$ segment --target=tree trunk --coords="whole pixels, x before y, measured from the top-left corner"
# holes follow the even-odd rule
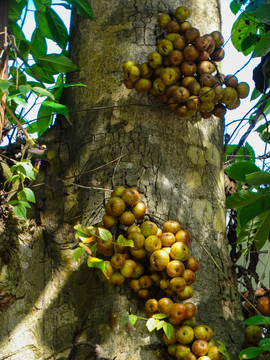
[[[151,1],[93,0],[94,22],[73,16],[70,50],[72,58],[80,66],[80,71],[71,75],[69,81],[82,81],[87,87],[66,91],[65,102],[70,106],[72,126],[60,118],[54,127],[41,139],[48,147],[48,161],[44,162],[38,178],[36,211],[31,214],[34,219],[24,224],[7,214],[1,244],[10,244],[0,273],[1,291],[1,359],[53,359],[92,359],[143,360],[165,358],[160,333],[148,333],[143,320],[132,327],[125,320],[129,313],[140,315],[144,314],[144,301],[138,299],[127,286],[119,287],[101,282],[96,271],[87,267],[84,260],[74,263],[72,256],[75,245],[73,226],[77,223],[89,225],[100,221],[104,212],[103,204],[113,186],[122,185],[137,188],[146,202],[150,216],[157,221],[178,220],[192,235],[191,253],[200,260],[200,269],[193,287],[194,293],[192,300],[197,306],[196,322],[207,324],[213,329],[215,339],[224,342],[235,359],[242,339],[239,323],[242,315],[239,298],[230,281],[234,281],[226,240],[222,149],[223,121],[215,117],[205,120],[198,116],[181,119],[164,107],[151,95],[141,95],[125,88],[122,82],[122,64],[131,58],[139,63],[146,62],[148,52],[155,50],[158,34],[157,17],[160,12],[174,11],[175,1]],[[190,8],[192,25],[207,34],[221,26],[218,0],[183,1]]]

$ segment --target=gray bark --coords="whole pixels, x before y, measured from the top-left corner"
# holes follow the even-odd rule
[[[0,360],[26,359],[30,360],[53,359],[88,359],[104,358],[122,360],[164,359],[163,346],[159,334],[148,333],[143,320],[132,327],[125,320],[128,313],[144,314],[144,301],[138,300],[127,286],[117,287],[100,281],[96,271],[87,268],[84,260],[74,264],[71,251],[75,246],[73,226],[77,223],[89,225],[101,220],[104,211],[103,202],[111,193],[96,188],[111,189],[117,185],[137,187],[147,205],[149,214],[162,222],[171,219],[178,220],[192,235],[191,253],[199,259],[201,267],[194,285],[194,302],[197,307],[197,322],[207,324],[214,330],[214,338],[226,344],[234,359],[242,339],[239,323],[241,318],[240,301],[228,279],[234,281],[229,258],[225,227],[225,219],[222,147],[223,125],[222,120],[214,117],[206,120],[196,116],[182,120],[164,107],[151,95],[141,95],[125,88],[122,82],[122,64],[131,58],[140,63],[146,61],[147,54],[155,49],[157,34],[157,15],[163,11],[173,11],[178,4],[173,1],[145,1],[101,0],[92,2],[95,21],[74,17],[70,50],[72,58],[80,66],[80,71],[71,75],[69,81],[82,81],[87,87],[66,91],[65,102],[70,106],[72,127],[62,118],[42,139],[49,149],[48,161],[44,163],[37,182],[45,184],[36,188],[38,202],[32,220],[24,224],[7,214],[1,241],[12,245],[14,249],[3,264],[0,275],[2,312],[0,316],[1,332]],[[192,24],[200,29],[201,33],[207,33],[220,28],[219,3],[215,0],[181,2],[191,9]],[[201,246],[205,247],[223,271],[219,270]]]

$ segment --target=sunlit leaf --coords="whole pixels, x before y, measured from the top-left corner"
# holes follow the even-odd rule
[[[19,217],[25,220],[26,220],[26,207],[21,204],[16,205],[13,209],[14,213]]]
[[[93,227],[86,227],[88,228],[83,227],[80,225],[75,225],[74,228],[76,230],[75,237],[77,239],[81,237],[86,238],[88,238],[92,236],[91,231]]]
[[[157,325],[158,327],[159,320],[157,319],[152,318],[148,319],[146,323],[147,329],[151,332],[156,329]]]
[[[156,319],[163,319],[167,317],[166,315],[160,313],[158,314],[154,314],[152,317]]]
[[[2,92],[6,92],[8,89],[12,84],[13,83],[7,80],[4,80],[0,79],[0,89]]]
[[[257,27],[258,21],[257,22],[252,13],[243,12],[238,18],[233,25],[231,33],[231,39],[234,46],[238,51],[243,52],[244,55],[248,55],[254,48],[256,44],[255,37],[257,31]]]
[[[163,327],[163,329],[168,339],[170,339],[170,338],[172,334],[174,329],[173,325],[167,322],[166,322]]]
[[[254,315],[256,316],[251,316],[251,317],[241,322],[241,324],[244,324],[249,326],[262,325],[268,325],[266,324],[270,323],[270,317],[264,316]]]
[[[68,33],[66,27],[61,19],[57,13],[50,7],[46,7],[45,14],[50,31],[52,35],[52,40],[53,40],[64,50],[67,44],[68,40]]]
[[[238,161],[238,162],[228,165],[224,170],[229,177],[237,181],[245,182],[246,180],[246,175],[252,173],[261,171],[261,169],[252,162],[248,161]]]
[[[158,330],[159,330],[165,326],[166,322],[162,320],[162,321],[159,322],[156,328]]]
[[[101,239],[105,241],[109,241],[112,240],[112,235],[110,231],[102,228],[98,228],[99,232],[99,235]]]
[[[105,263],[105,261],[101,259],[95,257],[89,256],[87,260],[87,263],[88,267],[93,267],[98,268],[104,271],[106,270]]]
[[[39,87],[34,87],[33,86],[32,91],[41,96],[45,96],[51,98],[52,100],[56,100],[55,99],[52,93],[46,89]]]
[[[239,353],[239,359],[251,359],[256,357],[261,354],[265,351],[265,349],[258,347],[249,347],[243,350]]]
[[[83,255],[84,251],[84,249],[80,247],[79,247],[73,250],[73,257],[75,261],[79,261],[77,260]]]
[[[221,341],[217,341],[217,342],[219,345],[219,352],[225,356],[227,360],[230,360],[230,357],[226,348],[225,343],[224,345]]]
[[[78,70],[78,67],[74,64],[72,60],[66,56],[61,54],[48,54],[50,55],[45,55],[38,58],[37,61],[40,66],[44,67],[44,69],[52,72],[55,74],[62,73],[66,73]]]
[[[67,116],[69,116],[69,110],[67,106],[65,105],[60,104],[52,101],[48,101],[46,99],[43,103],[43,106],[47,107],[53,111],[54,113],[58,113]]]
[[[35,196],[32,190],[28,188],[25,188],[23,189],[17,193],[17,198],[20,200],[24,200],[29,201],[35,203]]]
[[[132,314],[131,314],[128,316],[129,320],[129,321],[131,325],[135,325],[135,324],[137,321],[137,316]]]

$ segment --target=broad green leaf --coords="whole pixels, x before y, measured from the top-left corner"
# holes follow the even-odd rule
[[[45,15],[47,20],[48,25],[54,41],[64,50],[66,47],[68,40],[68,33],[66,27],[61,19],[57,13],[50,7],[46,7]]]
[[[32,35],[31,42],[31,54],[33,55],[34,59],[36,59],[41,56],[45,55],[47,52],[47,45],[44,34],[43,33],[40,29],[41,28],[36,28]]]
[[[49,71],[55,74],[62,73],[66,73],[78,70],[78,67],[74,64],[70,58],[61,54],[48,54],[50,55],[45,55],[38,58],[37,61],[40,66],[44,67],[44,69]]]
[[[19,92],[24,95],[27,95],[31,90],[31,86],[27,85],[20,85],[19,88]]]
[[[79,261],[77,260],[83,255],[84,251],[84,249],[80,247],[79,247],[73,250],[73,257],[75,261]]]
[[[158,314],[154,314],[152,317],[156,319],[163,319],[167,317],[166,315],[160,313]]]
[[[174,327],[173,326],[173,325],[167,322],[166,323],[165,325],[164,323],[163,329],[168,339],[170,339],[171,336],[173,332]]]
[[[245,147],[242,146],[237,152],[236,156],[234,158],[233,162],[243,161],[244,160],[251,161],[253,162],[254,155],[255,155],[254,151],[251,146],[247,143]],[[236,149],[237,145],[232,144],[227,146],[224,159],[224,162],[226,162],[231,153]]]
[[[13,177],[12,175],[11,181],[13,185],[19,178],[19,175],[15,175]]]
[[[219,352],[225,356],[227,360],[231,360],[227,350],[225,344],[220,341],[217,341],[217,342],[219,345]]]
[[[100,259],[95,257],[89,256],[87,260],[87,263],[88,267],[93,267],[98,268],[104,271],[106,271],[105,263],[104,260]]]
[[[28,188],[25,188],[23,189],[19,192],[17,194],[17,198],[20,200],[24,200],[29,201],[35,203],[35,196],[32,190]]]
[[[42,104],[43,106],[48,108],[52,110],[52,112],[64,115],[67,117],[69,117],[69,110],[67,106],[65,105],[64,105],[51,101],[44,100]]]
[[[50,89],[53,89],[63,87],[63,88],[70,87],[75,87],[79,86],[82,87],[86,87],[86,85],[80,82],[75,82],[77,83],[61,83],[61,84],[50,87]]]
[[[34,170],[34,168],[32,164],[29,160],[24,160],[18,163],[18,167],[19,171],[20,171],[29,178],[31,179],[35,179]]]
[[[16,205],[13,209],[14,213],[19,217],[24,219],[25,221],[26,219],[26,207],[22,205],[18,204],[20,205]]]
[[[265,349],[258,347],[249,347],[243,350],[239,353],[239,359],[251,359],[256,357],[263,353],[265,350]]]
[[[268,351],[270,351],[270,338],[264,338],[260,340],[259,345],[261,347]]]
[[[52,109],[49,108],[43,105],[43,103],[42,103],[39,109],[38,115],[36,123],[36,131],[39,137],[40,136],[48,129],[48,127],[51,125],[53,117],[52,113]]]
[[[238,161],[240,162],[233,163],[227,166],[224,170],[230,178],[231,178],[237,181],[245,182],[246,180],[246,175],[252,173],[257,172],[262,170],[253,163],[249,161]]]
[[[88,238],[92,236],[91,234],[91,231],[93,227],[89,227],[85,228],[80,226],[82,225],[75,225],[74,228],[76,230],[75,237],[77,240],[79,237]]]
[[[255,57],[262,57],[266,55],[270,50],[270,31],[269,31],[262,35],[261,39],[257,42],[252,55],[253,59]],[[270,6],[269,9],[270,11]],[[270,12],[268,15],[269,16]]]
[[[269,236],[270,230],[270,209],[268,209],[268,210],[258,215],[249,221],[247,225],[243,228],[238,236],[237,243],[241,243],[249,241],[249,243],[254,242],[255,245],[257,250],[259,250],[262,248]]]
[[[31,205],[27,202],[29,201],[22,200],[18,200],[18,204],[17,202],[18,205],[23,206],[27,208],[31,208]]]
[[[94,19],[93,18],[93,12],[88,0],[66,0],[70,3],[74,5],[78,14],[86,18]]]
[[[255,315],[241,322],[241,324],[244,324],[249,326],[252,325],[266,325],[268,324],[267,321],[270,323],[270,317],[264,316],[264,317],[257,315]]]
[[[46,6],[50,6],[52,1],[50,0],[33,0],[34,3],[37,10],[42,11],[44,12],[46,8]]]
[[[256,172],[246,175],[246,180],[249,184],[253,185],[257,185],[270,184],[270,173],[268,172],[264,172],[264,171],[262,172]]]
[[[10,27],[11,32],[12,32],[15,37],[17,46],[19,46],[20,41],[22,40],[26,40],[26,38],[20,26],[15,22],[9,25]]]
[[[8,89],[12,84],[13,83],[7,80],[4,80],[0,79],[0,89],[3,93],[7,91]]]
[[[270,208],[270,194],[262,193],[263,196],[247,206],[237,208],[238,224],[239,227],[242,228],[253,218],[263,212]]]
[[[251,96],[250,100],[251,98],[251,101],[256,99],[257,98],[263,94],[257,89],[255,87],[251,95]]]
[[[35,78],[35,73],[34,75],[33,70],[38,76],[41,81],[45,83],[50,84],[55,82],[53,75],[53,73],[44,69],[43,67],[39,66],[36,64],[35,64],[29,68],[26,68],[25,71],[27,74],[34,78]],[[32,69],[33,71],[30,70]]]
[[[264,194],[257,192],[258,193],[253,192],[250,190],[241,190],[227,197],[226,202],[227,208],[233,208],[244,207],[250,205],[251,205],[259,199],[262,199],[264,196]]]
[[[37,26],[45,37],[49,39],[53,40],[53,35],[51,31],[51,29],[48,23],[48,20],[45,13],[46,9],[46,7],[42,7],[44,11],[35,11],[35,18]]]
[[[105,241],[109,241],[112,240],[112,235],[110,231],[102,228],[98,228],[99,232],[99,235],[101,239]]]
[[[166,322],[163,320],[159,322],[156,329],[159,330],[165,326]]]
[[[9,68],[10,72],[10,75],[12,75],[12,79],[10,80],[14,83],[12,84],[25,85],[26,85],[27,82],[25,74],[19,69],[13,66]]]
[[[137,321],[137,316],[132,314],[131,314],[128,316],[129,320],[129,321],[131,325],[135,325],[135,324]]]
[[[244,55],[248,55],[255,47],[256,43],[254,36],[256,36],[258,20],[257,22],[252,13],[243,12],[238,18],[233,25],[231,33],[231,39],[234,46],[238,51],[243,52]]]
[[[246,143],[244,148],[244,152],[246,156],[245,155],[246,159],[248,154],[249,155],[248,160],[254,163],[255,163],[255,152],[252,146],[247,142]]]
[[[159,321],[158,319],[150,318],[146,323],[147,329],[151,332],[156,329],[156,328],[158,325]]]
[[[270,121],[267,121],[266,123],[258,127],[255,131],[259,133],[260,138],[265,142],[270,143]]]
[[[22,0],[19,2],[16,0],[9,0],[8,3],[8,12],[9,20],[16,22],[20,19],[22,10],[26,6],[27,2],[27,0]]]
[[[233,0],[232,2],[231,0],[230,7],[230,8],[233,14],[235,15],[240,11],[241,5],[240,1]]]
[[[56,100],[55,99],[52,93],[46,89],[39,87],[34,87],[33,86],[32,91],[41,96],[46,96],[52,99],[52,100]]]
[[[270,4],[265,1],[262,4],[253,11],[253,15],[262,22],[266,24],[270,25],[270,16],[269,18],[270,10]]]
[[[125,240],[124,236],[123,235],[119,235],[116,241],[117,244],[121,246],[124,242]]]

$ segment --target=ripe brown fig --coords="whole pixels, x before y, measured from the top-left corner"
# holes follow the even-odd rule
[[[181,102],[188,99],[189,95],[189,93],[187,89],[188,88],[182,87],[177,87],[173,92],[173,97],[177,102]],[[165,229],[164,231],[166,231]],[[170,232],[169,230],[168,232]],[[164,227],[163,228],[164,230]]]
[[[205,37],[208,41],[208,45],[206,49],[206,51],[210,54],[212,54],[215,48],[215,42],[213,36],[209,34],[206,34],[204,35]]]
[[[173,66],[178,66],[183,62],[184,58],[182,51],[177,49],[174,49],[169,53],[168,58],[169,64]]]
[[[121,196],[125,203],[132,206],[137,204],[139,202],[140,198],[139,192],[135,189],[131,188],[128,188],[123,191],[122,196]]]
[[[166,29],[167,33],[179,33],[180,31],[180,26],[178,22],[173,20],[171,20],[167,25]]]
[[[152,298],[152,299],[147,300],[145,304],[145,308],[146,312],[148,312],[150,314],[154,314],[158,313],[158,301],[156,299]]]
[[[170,281],[170,287],[173,291],[177,293],[183,291],[186,285],[186,281],[181,277],[173,277]]]
[[[172,306],[174,305],[173,301],[171,299],[164,297],[165,298],[161,298],[158,302],[158,309],[159,313],[161,313],[167,316],[168,318],[170,315]]]
[[[192,26],[190,22],[186,21],[184,21],[184,22],[180,24],[180,34],[183,35],[185,34],[186,30],[192,28]]]
[[[209,345],[207,341],[203,340],[197,340],[192,344],[192,348],[191,349],[193,353],[197,356],[203,356],[207,354],[209,350]]]
[[[184,289],[181,291],[177,293],[177,297],[181,300],[183,301],[186,300],[190,299],[193,295],[193,289],[188,285],[186,285]]]
[[[202,74],[200,77],[199,81],[202,87],[205,86],[213,87],[216,81],[216,78],[211,74]]]
[[[215,31],[211,32],[211,34],[215,42],[215,46],[216,48],[220,48],[222,47],[224,43],[224,39],[222,35],[219,31]]]
[[[200,99],[195,95],[191,95],[187,100],[186,105],[187,106],[189,110],[193,110],[195,111],[199,110],[201,103]]]
[[[223,60],[225,56],[225,52],[223,48],[218,48],[213,51],[213,52],[210,56],[210,58],[214,61],[218,62]]]
[[[180,225],[178,221],[173,220],[170,220],[166,221],[163,225],[163,231],[166,232],[170,232],[174,234],[176,234],[180,229]]]
[[[182,276],[185,281],[186,281],[186,285],[190,285],[195,281],[196,277],[195,273],[191,270],[189,269],[185,269],[185,270]]]
[[[120,215],[119,220],[119,221],[122,225],[126,226],[129,226],[135,223],[135,218],[134,214],[130,211],[125,211]]]
[[[191,302],[187,302],[185,303],[187,311],[186,315],[186,319],[189,320],[193,318],[194,318],[196,311],[196,306]]]
[[[216,67],[215,66],[212,62],[205,60],[206,61],[201,61],[198,65],[198,72],[200,75],[205,74],[211,74],[215,72],[216,71]]]
[[[197,71],[197,66],[195,62],[189,61],[183,61],[181,65],[180,66],[181,73],[185,76],[187,76],[194,75]]]
[[[194,27],[187,29],[184,34],[185,37],[188,42],[193,42],[197,39],[196,38],[200,36],[200,33],[198,29]]]
[[[144,275],[139,278],[139,284],[141,289],[147,289],[151,287],[153,283],[153,280],[149,277],[151,276],[145,275]]]
[[[183,50],[183,54],[185,59],[188,61],[195,61],[199,56],[199,52],[196,47],[192,44],[188,44]]]
[[[122,194],[125,189],[125,187],[123,186],[116,186],[113,190],[111,194],[111,197],[116,197],[114,196],[121,197]]]
[[[175,237],[173,233],[167,232],[163,232],[160,237],[160,238],[162,242],[162,246],[166,247],[170,247],[175,241]]]
[[[187,41],[184,36],[180,36],[176,38],[173,43],[175,48],[175,49],[182,50],[186,47],[188,43],[187,42]]]
[[[257,301],[257,308],[260,312],[262,314],[266,316],[269,316],[270,312],[269,307],[269,297],[267,296],[261,296]]]
[[[167,274],[171,277],[178,277],[183,275],[185,268],[184,264],[181,261],[177,260],[173,260],[169,262],[166,269]]]
[[[160,250],[162,246],[162,243],[159,237],[155,235],[150,235],[145,239],[144,246],[147,252],[151,253],[157,250]]]
[[[236,76],[232,75],[227,75],[224,80],[224,84],[228,87],[231,87],[236,88],[238,84],[238,80]]]
[[[117,222],[117,218],[116,218],[110,215],[106,214],[105,214],[102,219],[103,222],[105,227],[108,229],[110,229],[115,226]]]
[[[186,244],[187,245],[189,245],[191,242],[191,234],[187,231],[182,229],[180,230],[175,234],[175,238],[176,242],[182,242]]]
[[[134,245],[133,249],[138,250],[142,248],[143,248],[145,240],[145,239],[144,235],[139,232],[135,231],[129,233],[127,239],[133,241]]]
[[[201,85],[195,80],[188,84],[188,89],[190,93],[190,94],[198,96],[196,95],[198,95],[201,88]]]
[[[149,290],[147,289],[139,289],[137,293],[140,298],[145,300],[150,298],[151,294]]]
[[[107,214],[112,216],[117,217],[121,215],[125,210],[125,205],[126,207],[124,200],[119,197],[111,197],[107,202],[105,206],[105,210]]]
[[[123,267],[125,263],[126,259],[124,255],[119,253],[115,253],[111,258],[110,262],[112,267],[116,269],[119,269]]]
[[[150,263],[152,267],[155,271],[163,271],[167,266],[170,260],[170,258],[169,254],[165,251],[161,249],[160,249],[153,252],[150,257]]]
[[[133,206],[131,210],[134,215],[136,219],[140,220],[144,218],[146,211],[146,207],[144,203],[142,202],[138,202],[137,204]]]
[[[181,81],[181,86],[183,86],[187,88],[188,88],[189,84],[190,84],[195,81],[196,81],[195,77],[193,76],[184,76]]]
[[[176,303],[172,305],[170,313],[170,317],[176,321],[179,325],[185,318],[186,314],[186,308],[185,304],[181,303]]]
[[[215,115],[217,117],[223,117],[226,113],[227,109],[226,106],[225,106],[222,104],[217,104],[212,111],[213,115]]]
[[[140,290],[139,280],[137,279],[132,279],[129,283],[129,285],[132,290],[136,292]]]
[[[189,111],[190,112],[188,107],[186,106],[188,105],[182,104],[184,105],[179,105],[175,110],[175,114],[180,117],[184,117],[189,115]]]

